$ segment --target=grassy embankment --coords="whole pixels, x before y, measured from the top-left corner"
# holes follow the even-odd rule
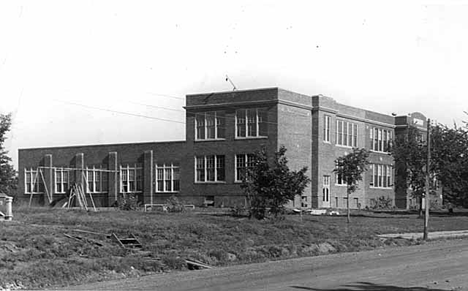
[[[319,255],[331,252],[357,251],[390,246],[420,243],[397,239],[380,240],[375,234],[422,231],[423,221],[413,214],[383,214],[367,213],[353,217],[348,229],[345,217],[331,216],[305,216],[292,215],[281,221],[259,221],[232,217],[227,215],[198,212],[171,213],[116,211],[86,212],[78,210],[69,210],[43,208],[15,209],[13,222],[0,222],[0,286],[36,288],[74,284],[143,275],[152,273],[186,269],[185,258],[192,258],[213,266],[259,262],[267,260]],[[430,231],[468,229],[468,216],[431,216]],[[132,233],[142,242],[144,252],[136,253],[125,251],[106,236],[112,233],[124,238]],[[93,231],[97,234],[81,232],[75,230]]]

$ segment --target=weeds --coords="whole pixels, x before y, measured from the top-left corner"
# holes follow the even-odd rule
[[[0,287],[15,284],[31,288],[40,288],[120,278],[170,270],[186,270],[185,259],[191,258],[213,266],[258,262],[303,256],[313,256],[333,252],[357,251],[383,247],[416,244],[421,242],[398,239],[379,240],[375,234],[420,231],[423,225],[416,215],[379,214],[374,217],[356,216],[348,227],[344,218],[335,216],[303,216],[302,220],[297,216],[292,215],[281,221],[260,221],[228,216],[198,214],[194,212],[164,213],[110,210],[98,212],[41,208],[15,209],[15,222],[0,225]],[[468,229],[468,216],[435,217],[431,219],[431,231]],[[124,250],[105,236],[114,232],[120,237],[127,237],[131,232],[138,237],[147,256],[138,255]],[[90,231],[95,234],[75,232],[76,229]]]

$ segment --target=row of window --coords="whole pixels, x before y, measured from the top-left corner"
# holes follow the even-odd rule
[[[195,166],[196,170],[195,181],[198,182],[225,182],[225,155],[210,155],[206,156],[195,156]],[[249,169],[253,167],[255,162],[253,154],[239,154],[235,156],[235,182],[241,182],[244,178]]]
[[[195,181],[200,183],[205,182],[225,182],[226,178],[225,173],[225,155],[195,156]],[[155,192],[178,192],[180,189],[180,169],[178,165],[168,164],[157,164],[155,172]],[[120,191],[123,193],[129,193],[142,192],[143,188],[143,173],[141,167],[128,165],[120,167]],[[87,187],[87,193],[104,193],[108,191],[108,175],[109,171],[98,167],[86,168],[84,177]],[[375,164],[371,164],[369,168],[371,175],[371,179],[370,186],[378,188],[391,188],[393,179],[393,168],[389,165]],[[25,169],[25,187],[26,193],[44,193],[44,186],[42,173],[36,169]],[[253,167],[255,162],[253,154],[239,154],[235,156],[235,181],[240,182],[244,179],[249,170]],[[69,170],[62,168],[55,168],[55,193],[66,193],[69,187]],[[345,186],[346,182],[343,176],[339,174],[335,174],[335,184]],[[324,176],[324,186],[330,186],[330,181],[329,176]]]
[[[354,147],[358,147],[358,125],[355,123],[339,119],[336,120],[335,141],[336,144],[342,146]],[[380,128],[374,127],[370,129],[370,138],[371,150],[375,151],[384,152],[389,152],[391,142],[393,138],[393,134],[391,130]],[[324,115],[323,125],[323,142],[331,142],[331,116],[327,115]]]
[[[264,108],[252,108],[250,109],[237,109],[235,115],[235,134],[236,138],[265,137],[267,136],[267,110]],[[225,139],[226,123],[225,111],[211,111],[213,112],[196,113],[195,122],[196,140],[208,140]]]
[[[158,164],[156,166],[155,192],[178,192],[180,189],[179,167],[174,165]],[[142,167],[126,165],[120,167],[120,192],[125,193],[129,193],[142,192],[143,188]],[[87,186],[87,193],[104,193],[108,192],[108,176],[110,171],[102,168],[93,166],[85,169],[83,177]],[[45,188],[44,183],[43,173],[37,169],[25,169],[25,193],[44,193]],[[66,193],[70,186],[70,171],[65,168],[55,168],[55,193]]]
[[[371,176],[370,186],[376,188],[389,188],[393,187],[393,167],[389,165],[377,164],[370,164],[369,169]],[[345,186],[346,182],[345,177],[339,174],[335,174],[335,184],[338,185]],[[323,186],[327,186],[325,183],[325,181]]]

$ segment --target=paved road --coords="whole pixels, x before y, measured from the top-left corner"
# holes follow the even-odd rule
[[[456,238],[467,237],[468,235],[468,230],[463,230],[459,231],[436,231],[428,233],[428,237],[429,239],[450,238]],[[379,237],[386,238],[399,238],[397,237],[408,239],[421,239],[423,235],[421,231],[417,233],[412,233],[390,234],[384,234],[378,235]]]
[[[371,291],[398,290],[402,291],[415,290],[419,291],[428,290],[468,290],[468,239],[463,239],[432,242],[419,246],[392,248],[356,253],[347,253],[316,257],[221,268],[199,271],[177,272],[109,282],[104,282],[72,287],[67,290],[227,290],[266,290],[270,291],[283,290],[313,290],[317,291],[332,290],[338,291],[359,290]]]

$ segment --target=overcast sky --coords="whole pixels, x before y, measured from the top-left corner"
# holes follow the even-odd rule
[[[13,127],[5,145],[16,165],[18,148],[87,144],[174,140],[183,140],[185,136],[183,99],[186,94],[229,90],[233,88],[224,78],[228,74],[238,89],[277,87],[309,95],[321,94],[329,96],[342,103],[383,113],[405,114],[418,111],[449,126],[468,119],[463,111],[468,109],[468,1],[454,1],[240,1],[18,1],[0,1],[0,113],[13,113]]]

